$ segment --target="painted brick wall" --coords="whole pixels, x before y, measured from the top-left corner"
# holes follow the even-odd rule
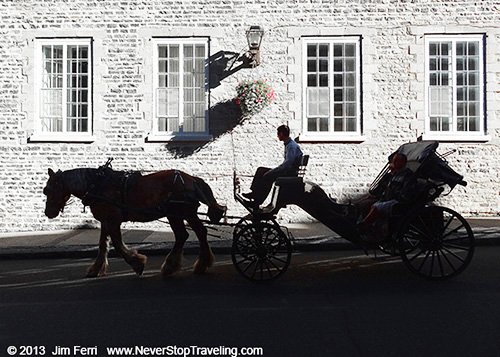
[[[275,127],[287,121],[296,135],[300,134],[302,126],[301,35],[362,35],[363,123],[365,140],[361,143],[303,143],[302,150],[311,156],[307,178],[320,184],[330,195],[344,199],[365,190],[384,164],[388,154],[402,143],[415,140],[422,134],[424,113],[423,35],[431,33],[486,33],[487,122],[490,139],[487,143],[445,143],[440,150],[459,149],[450,159],[451,165],[464,175],[470,186],[457,189],[443,202],[467,215],[499,215],[500,209],[500,91],[500,7],[497,1],[414,0],[410,1],[380,0],[364,1],[206,0],[192,1],[88,0],[14,1],[0,0],[0,164],[0,232],[61,229],[96,225],[89,213],[81,213],[81,205],[75,203],[54,221],[43,216],[44,200],[42,192],[47,176],[47,167],[64,170],[79,167],[96,167],[112,156],[115,169],[138,169],[148,171],[170,168],[177,168],[205,178],[213,188],[218,199],[229,205],[230,213],[236,215],[245,213],[232,199],[232,171],[235,166],[240,174],[252,174],[257,165],[277,165],[281,158],[282,148],[275,138]],[[262,47],[262,64],[258,68],[241,70],[225,80],[210,93],[212,108],[235,97],[234,87],[240,79],[266,77],[277,91],[277,100],[270,108],[196,150],[181,148],[174,150],[169,143],[149,143],[145,140],[152,128],[151,41],[152,36],[210,36],[211,55],[222,50],[239,52],[246,44],[244,31],[253,24],[265,26],[266,32]],[[33,132],[33,67],[34,39],[38,37],[67,37],[88,36],[93,38],[94,58],[94,142],[89,144],[65,143],[31,143],[27,140]],[[283,210],[281,217],[284,222],[311,219],[298,208]],[[225,112],[222,106],[217,115],[223,121]],[[161,223],[149,223],[139,227],[157,227]]]

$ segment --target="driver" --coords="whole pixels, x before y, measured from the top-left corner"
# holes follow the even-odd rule
[[[289,127],[285,125],[282,125],[277,128],[277,133],[278,139],[284,143],[284,160],[282,164],[275,168],[259,167],[256,171],[251,186],[251,192],[245,193],[242,195],[247,199],[252,200],[255,206],[262,204],[268,195],[272,187],[273,182],[279,177],[296,177],[297,175],[302,156],[302,152],[299,146],[290,136],[290,131]]]
[[[399,203],[409,203],[414,199],[415,191],[416,177],[412,170],[406,167],[407,161],[406,154],[397,153],[392,156],[389,166],[388,183],[384,190],[380,199],[372,205],[369,212],[362,221],[358,223],[358,227],[365,241],[372,242],[376,242],[381,240],[385,236],[383,226],[387,224],[387,220],[391,215],[393,207]]]

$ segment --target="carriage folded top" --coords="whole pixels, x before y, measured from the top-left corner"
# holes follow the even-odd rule
[[[447,185],[452,189],[457,185],[467,186],[467,182],[463,180],[463,176],[459,174],[450,167],[447,162],[436,150],[439,144],[437,141],[420,141],[416,142],[408,143],[402,145],[387,158],[389,163],[395,154],[404,154],[407,158],[407,167],[413,171],[420,179],[430,180],[439,185]],[[370,186],[370,193],[377,192],[383,177],[388,171],[389,166],[388,162],[384,168]]]

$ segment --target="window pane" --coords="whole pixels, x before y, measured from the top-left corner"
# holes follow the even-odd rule
[[[344,51],[343,50],[343,45],[341,44],[336,44],[332,47],[334,47],[334,55],[335,57],[339,57],[343,56]]]
[[[307,86],[310,87],[317,86],[317,75],[308,75],[307,78]]]
[[[355,117],[353,118],[347,118],[346,121],[346,131],[350,131],[351,132],[356,131],[356,119]]]
[[[343,119],[341,118],[336,118],[338,117],[334,118],[334,131],[336,132],[340,132],[344,131],[343,123]]]
[[[205,56],[206,58],[205,51],[205,46],[203,45],[196,45],[195,48],[195,57],[198,58],[202,58],[204,62]]]
[[[437,62],[436,58],[431,58],[429,61],[429,68],[432,72],[433,71],[437,70]]]
[[[320,87],[328,87],[328,77],[329,79],[328,75],[320,75],[319,78],[320,79],[319,84]]]
[[[345,100],[350,102],[354,102],[356,99],[356,93],[355,88],[348,88],[345,90],[346,96]]]
[[[468,60],[468,70],[473,71],[473,70],[475,71],[479,69],[479,58],[477,57],[469,57]]]
[[[160,45],[158,47],[158,54],[159,58],[167,58],[168,56],[168,46]]]
[[[355,116],[356,114],[356,107],[354,103],[350,103],[346,104],[346,116],[351,117]]]
[[[345,47],[345,56],[348,57],[355,57],[355,44],[346,44]]]
[[[337,87],[342,87],[343,85],[343,75],[341,74],[335,74],[334,77],[334,86]]]
[[[160,116],[178,117],[179,113],[179,89],[168,89],[158,89],[157,94],[158,100],[157,115]]]
[[[343,105],[341,104],[334,104],[334,116],[343,116],[344,112],[343,114]]]
[[[475,55],[479,55],[479,43],[477,42],[468,42],[467,51],[468,49],[468,55],[470,56]]]
[[[319,62],[319,71],[322,72],[328,72],[328,60],[324,59],[320,59]]]
[[[317,118],[308,118],[307,123],[307,130],[310,131],[318,131],[317,124]]]
[[[476,73],[469,73],[468,78],[468,85],[473,86],[474,86],[479,84],[479,75]]]
[[[355,60],[353,59],[346,59],[344,63],[345,63],[345,70],[349,72],[351,72],[355,71]]]
[[[160,60],[159,63],[159,71],[160,73],[164,73],[167,72],[167,61],[163,60]]]
[[[347,74],[346,75],[346,86],[351,87],[355,86],[355,74],[349,73]]]
[[[328,118],[320,118],[319,121],[319,131],[325,132],[329,131],[329,129]]]
[[[335,89],[334,92],[334,101],[341,101],[339,102],[343,101],[343,90],[341,89]]]
[[[307,56],[310,57],[316,57],[317,55],[317,45],[315,44],[308,44],[307,47]]]
[[[437,43],[431,42],[429,45],[429,53],[431,56],[436,55],[437,55]]]
[[[479,117],[470,117],[468,122],[469,126],[469,131],[478,131],[480,130],[480,126]]]
[[[334,71],[337,72],[342,72],[343,70],[343,61],[341,60],[334,60]]]
[[[317,70],[317,61],[315,59],[311,60],[311,59],[307,61],[307,71],[310,72],[316,72]]]
[[[468,94],[468,100],[473,101],[478,101],[479,99],[479,87],[469,87]]]
[[[169,52],[168,57],[170,58],[174,58],[178,59],[179,57],[179,46],[177,45],[169,45]]]
[[[327,44],[320,44],[319,47],[319,57],[328,57],[329,53],[328,48],[329,50],[329,45]]]

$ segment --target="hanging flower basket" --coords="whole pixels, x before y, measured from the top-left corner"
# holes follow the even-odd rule
[[[244,116],[249,116],[254,115],[260,112],[274,101],[275,97],[275,93],[272,87],[264,80],[246,80],[239,83],[236,88],[237,96],[234,101],[238,105],[239,105]]]

